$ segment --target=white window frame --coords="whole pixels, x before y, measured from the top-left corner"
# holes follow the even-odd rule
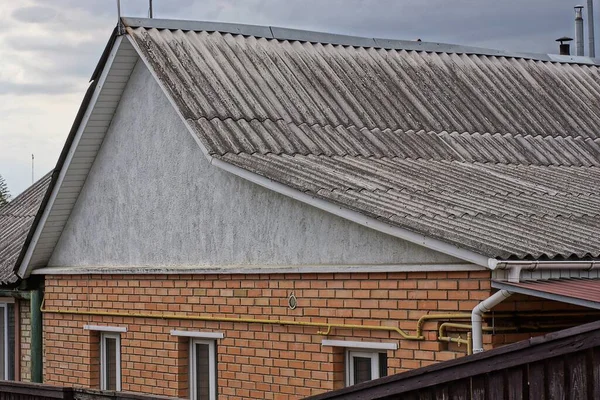
[[[121,391],[121,338],[119,333],[103,331],[100,335],[100,390],[107,390],[107,378],[105,370],[106,365],[107,361],[106,352],[106,339],[116,339],[116,391]]]
[[[216,344],[215,340],[204,340],[192,337],[190,337],[189,344],[189,374],[190,400],[197,400],[196,393],[196,383],[197,379],[195,379],[197,371],[196,370],[196,344],[209,345],[209,400],[216,400],[217,396],[216,361]]]
[[[371,358],[371,380],[380,378],[381,373],[380,369],[379,358],[381,353],[388,354],[383,351],[378,351],[360,350],[352,348],[350,349],[346,349],[345,355],[346,379],[346,386],[351,386],[355,384],[354,379],[354,366],[353,359],[354,357],[367,358]]]
[[[8,339],[9,335],[8,328],[9,330],[8,317],[8,304],[9,303],[5,302],[0,303],[0,307],[4,309],[4,339],[2,345],[4,348],[4,361],[3,359],[4,367],[4,377],[1,379],[8,380],[9,378],[9,356],[10,358],[9,351],[9,344]]]

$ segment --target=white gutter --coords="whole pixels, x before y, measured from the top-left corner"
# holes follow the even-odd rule
[[[532,271],[540,269],[567,269],[588,270],[592,270],[600,268],[600,261],[596,260],[591,260],[589,261],[496,261],[495,268],[504,270],[518,267],[524,270],[528,270]]]
[[[522,270],[552,269],[566,269],[591,270],[600,268],[599,261],[574,261],[570,262],[566,261],[500,261],[496,260],[494,267],[498,269],[508,270],[508,282],[519,282],[520,278],[520,274]],[[491,311],[491,309],[512,295],[512,292],[505,290],[500,290],[481,302],[473,308],[471,320],[472,326],[472,333],[473,353],[483,352],[483,334],[482,327],[483,319],[482,314]]]

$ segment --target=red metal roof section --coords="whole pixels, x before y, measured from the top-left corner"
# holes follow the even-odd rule
[[[561,278],[559,279],[554,279],[530,281],[525,281],[517,283],[503,281],[502,284],[528,290],[541,292],[577,299],[600,303],[600,279],[570,278]]]

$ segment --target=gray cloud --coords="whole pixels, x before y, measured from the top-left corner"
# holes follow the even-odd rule
[[[102,48],[109,36],[109,32],[107,32],[106,37],[82,41],[75,43],[65,43],[64,39],[54,36],[25,36],[21,34],[13,34],[5,36],[4,40],[5,45],[15,50],[33,52],[38,52],[44,54],[52,54],[60,58],[60,53],[72,53],[79,54],[84,57],[93,54],[97,53],[98,48]]]
[[[18,83],[0,80],[0,95],[7,95],[11,94],[16,95],[51,95],[69,93],[80,91],[81,88],[72,83]]]
[[[28,23],[44,23],[52,20],[56,17],[57,13],[55,9],[49,7],[41,6],[34,6],[30,7],[25,7],[16,9],[12,14],[13,18],[18,21]]]
[[[560,0],[460,0],[347,0],[171,0],[167,1],[154,1],[154,13],[156,18],[211,20],[280,26],[358,35],[408,39],[416,39],[478,46],[482,45],[510,50],[537,52],[557,51],[554,40],[558,36],[573,34],[573,6],[578,0],[565,1]],[[101,19],[106,22],[116,18],[116,3],[103,0],[53,0],[52,4],[59,13],[74,10],[84,11],[93,20]],[[128,16],[147,16],[148,0],[122,0],[122,14]],[[81,28],[85,28],[83,21],[71,21],[76,25],[82,23]],[[47,0],[38,0],[38,4],[47,4]]]

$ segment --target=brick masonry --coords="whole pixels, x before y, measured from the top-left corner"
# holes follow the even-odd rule
[[[20,367],[21,381],[27,382],[31,381],[31,327],[30,304],[29,300],[19,300],[20,316],[20,350],[21,352],[20,357],[21,363]]]
[[[145,314],[182,314],[242,318],[273,319],[365,325],[397,326],[413,335],[419,317],[428,313],[470,312],[477,303],[490,295],[490,272],[474,272],[247,275],[118,275],[46,276],[45,307],[50,310],[109,311]],[[254,323],[180,320],[140,317],[91,316],[45,312],[44,317],[44,382],[51,384],[61,384],[97,388],[99,384],[99,333],[82,330],[85,324],[126,326],[128,331],[122,334],[122,390],[180,397],[188,397],[188,339],[169,335],[172,329],[223,332],[225,337],[217,341],[219,399],[296,399],[344,386],[344,349],[320,345],[325,336],[317,334],[318,328]],[[463,356],[467,349],[436,341],[438,323],[430,322],[425,325],[425,341],[402,340],[396,332],[365,330],[333,329],[326,338],[336,340],[399,342],[399,350],[388,352],[388,375]],[[288,306],[288,297],[292,292],[298,298],[298,307],[292,311]],[[511,338],[492,341],[491,335],[485,335],[486,346],[490,347]],[[519,301],[505,306],[511,309],[519,308]],[[535,307],[550,308],[541,302]]]

